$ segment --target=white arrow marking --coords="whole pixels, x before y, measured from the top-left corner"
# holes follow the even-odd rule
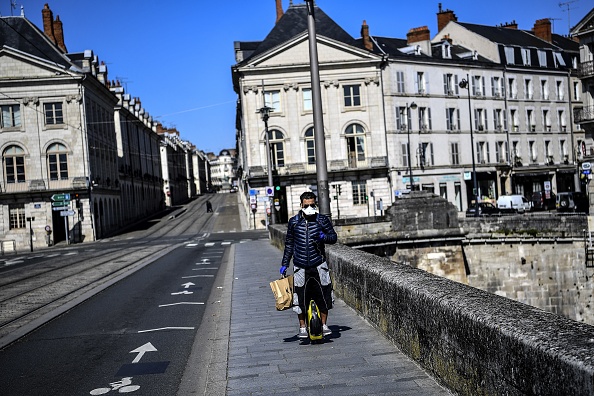
[[[129,352],[132,353],[136,353],[138,354],[134,360],[133,359],[132,363],[138,363],[143,356],[146,352],[155,352],[158,350],[149,342],[142,346],[132,351]]]
[[[183,290],[185,291],[171,293],[171,295],[176,295],[189,294],[193,294],[193,292],[187,291]]]
[[[182,287],[183,285],[185,289],[186,287],[186,289],[192,286],[195,286],[195,284],[191,282],[187,282],[187,283],[181,285]]]

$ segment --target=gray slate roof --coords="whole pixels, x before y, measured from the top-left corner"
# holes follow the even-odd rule
[[[552,49],[557,47],[533,35],[522,30],[506,28],[504,27],[495,27],[466,23],[457,22],[458,24],[471,31],[486,38],[492,42],[508,46],[533,47],[545,49],[545,48]]]
[[[299,4],[295,5],[291,5],[264,40],[260,42],[252,54],[244,62],[290,40],[295,37],[308,30],[307,22],[308,16],[306,4]],[[355,45],[355,40],[343,29],[326,14],[319,7],[315,6],[314,12],[316,24],[316,35],[323,36],[350,45]]]
[[[28,20],[26,18],[18,16],[12,17],[0,17],[0,48],[6,46],[58,64],[68,68],[72,65],[60,49],[45,39],[45,34]]]

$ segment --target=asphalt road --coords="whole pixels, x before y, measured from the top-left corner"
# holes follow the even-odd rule
[[[186,219],[181,233],[171,232],[177,228],[169,222],[144,227],[103,242],[103,251],[155,245],[156,241],[168,240],[177,246],[161,257],[127,276],[123,279],[0,351],[0,382],[2,395],[86,395],[128,391],[136,394],[175,395],[182,380],[193,382],[187,372],[200,371],[200,367],[187,367],[188,361],[197,362],[205,361],[207,357],[191,356],[202,349],[196,346],[210,341],[196,336],[205,332],[200,329],[207,306],[221,302],[212,298],[213,291],[223,288],[219,272],[226,269],[230,246],[243,240],[263,238],[262,232],[250,232],[242,233],[234,195],[209,197],[215,206],[215,214],[199,214],[201,202],[193,203],[188,210],[196,217],[213,216],[201,223],[193,219]],[[48,267],[53,260],[61,259],[54,253],[46,252],[19,264],[24,267],[42,263]],[[102,249],[94,248],[90,254],[100,260]],[[89,246],[79,246],[78,249],[88,250]]]

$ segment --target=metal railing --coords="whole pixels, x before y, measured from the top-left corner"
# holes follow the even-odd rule
[[[582,122],[593,121],[594,121],[594,106],[591,106],[583,108],[579,109],[576,109],[575,114],[575,119],[576,123]]]
[[[578,76],[581,78],[589,77],[590,76],[594,76],[594,61],[586,61],[588,62],[583,62],[579,64],[578,69]]]
[[[74,177],[66,179],[58,180],[37,179],[31,180],[27,180],[20,182],[14,182],[0,181],[0,193],[17,193],[28,192],[51,191],[61,191],[73,189],[82,189],[87,188],[87,182],[85,177]]]

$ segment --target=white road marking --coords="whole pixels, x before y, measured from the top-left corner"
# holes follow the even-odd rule
[[[189,294],[193,294],[193,292],[187,291],[183,290],[185,291],[171,293],[171,295],[180,295]]]
[[[221,245],[229,245],[233,242],[222,242]]]
[[[199,245],[196,243],[189,243],[191,244],[187,244],[186,247],[194,247]]]
[[[214,243],[210,242],[209,243],[205,243],[205,247],[210,247],[215,245]]]
[[[195,270],[216,270],[219,268],[217,267],[204,267],[206,268],[202,268],[192,269]]]
[[[138,363],[143,356],[146,352],[155,352],[158,350],[151,344],[153,343],[148,342],[142,346],[132,351],[129,352],[132,353],[136,353],[138,354],[134,360],[133,359],[132,363]]]
[[[53,253],[55,254],[50,254],[45,257],[50,258],[56,257],[60,255],[60,253]]]
[[[151,329],[145,330],[139,330],[138,333],[142,333],[159,331],[166,330],[193,330],[196,328],[194,327],[164,327],[162,328]]]
[[[23,263],[25,261],[23,260],[12,260],[10,261],[6,261],[4,265],[7,266]]]
[[[177,302],[179,303],[163,304],[158,306],[161,307],[166,307],[178,305],[203,305],[206,303],[202,302]]]
[[[195,284],[191,282],[187,282],[187,283],[181,285],[184,286],[185,289],[187,289],[192,286],[195,286]]]
[[[79,253],[77,252],[68,252],[70,253],[65,253],[64,256],[75,255]]]
[[[214,277],[214,275],[195,275],[191,276],[187,276],[181,278],[183,279],[195,278],[202,277]]]

